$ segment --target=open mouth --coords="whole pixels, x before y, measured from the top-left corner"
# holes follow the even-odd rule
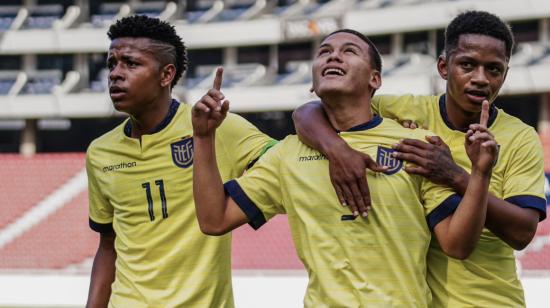
[[[339,68],[327,68],[323,70],[322,75],[323,76],[343,76],[345,75],[345,71]]]
[[[474,91],[468,91],[467,90],[466,95],[470,100],[480,103],[484,101],[489,99],[489,96],[487,92],[483,91],[478,91],[472,90]]]

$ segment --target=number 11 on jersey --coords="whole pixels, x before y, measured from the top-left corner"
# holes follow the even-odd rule
[[[145,189],[148,206],[148,211],[151,222],[155,220],[154,210],[154,206],[151,191],[151,186],[149,182],[144,182],[146,183],[142,183],[142,187]],[[155,185],[157,185],[159,190],[161,202],[162,214],[163,218],[168,218],[167,204],[165,192],[164,187],[164,183],[162,179],[160,180],[155,180]]]

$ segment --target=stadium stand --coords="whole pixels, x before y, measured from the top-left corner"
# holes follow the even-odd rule
[[[4,228],[6,225],[11,223],[51,194],[60,186],[81,170],[83,167],[83,154],[42,154],[27,158],[16,154],[2,154],[0,159],[2,167],[0,170],[0,176],[3,180],[0,186],[0,194],[3,200],[0,209],[0,228]]]

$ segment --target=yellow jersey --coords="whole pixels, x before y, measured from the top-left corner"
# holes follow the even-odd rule
[[[465,260],[459,260],[447,257],[442,251],[436,240],[432,240],[428,256],[428,281],[434,297],[433,307],[525,307],[522,285],[518,279],[513,249],[487,229],[484,229],[474,252]],[[499,145],[499,154],[497,162],[493,170],[489,190],[494,196],[521,207],[539,210],[541,220],[546,217],[546,203],[544,191],[544,169],[542,148],[537,134],[533,128],[492,105],[490,111],[488,127]],[[425,125],[445,142],[449,147],[455,162],[470,173],[471,165],[464,147],[465,134],[453,128],[446,115],[445,96],[421,96],[405,95],[403,96],[375,96],[372,104],[375,111],[383,116],[403,120],[411,120],[421,125]]]
[[[169,114],[153,133],[138,138],[130,138],[131,124],[129,120],[92,142],[88,149],[86,162],[89,186],[89,215],[91,228],[99,232],[115,231],[115,248],[117,253],[115,278],[108,307],[234,307],[231,283],[230,236],[212,237],[202,234],[198,226],[192,192],[193,149],[191,115],[191,106],[180,104],[174,100],[171,104]],[[273,141],[244,119],[234,114],[229,114],[217,132],[216,138],[218,163],[223,178],[228,179],[241,175],[249,162],[255,160]]]
[[[276,214],[287,214],[296,250],[308,273],[309,281],[304,301],[304,307],[428,307],[431,297],[426,280],[426,256],[431,236],[428,221],[433,226],[445,217],[435,220],[428,217],[439,207],[456,207],[461,199],[449,189],[438,186],[418,176],[410,175],[403,170],[403,162],[392,157],[391,146],[403,138],[423,139],[429,132],[421,130],[406,130],[393,120],[375,117],[370,121],[339,134],[354,148],[377,158],[378,162],[389,167],[386,173],[367,172],[372,201],[372,210],[367,218],[353,217],[347,208],[341,206],[329,178],[328,161],[325,156],[301,143],[296,136],[289,136],[260,158],[257,164],[242,177],[225,183],[226,191],[248,217],[252,227],[258,228]]]

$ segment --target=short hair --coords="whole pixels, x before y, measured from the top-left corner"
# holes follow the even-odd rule
[[[343,28],[345,29],[340,29],[333,32],[324,37],[323,41],[329,37],[335,34],[340,33],[348,33],[354,35],[358,37],[366,43],[369,47],[369,55],[371,59],[371,63],[372,67],[382,73],[382,63],[381,56],[378,50],[372,41],[368,37],[357,31],[350,29]]]
[[[514,44],[514,38],[510,26],[495,15],[484,11],[467,11],[460,14],[453,19],[447,27],[445,33],[445,54],[448,58],[457,47],[460,35],[467,34],[476,34],[489,36],[502,41],[505,43],[506,52],[506,56],[509,61]]]
[[[109,28],[107,35],[111,41],[118,38],[128,37],[135,38],[150,38],[153,42],[153,47],[156,51],[155,54],[163,55],[168,58],[167,63],[171,63],[175,65],[176,69],[176,73],[172,82],[172,89],[187,69],[187,55],[186,48],[180,36],[178,36],[173,26],[166,22],[161,20],[143,15],[133,15],[119,20]]]

